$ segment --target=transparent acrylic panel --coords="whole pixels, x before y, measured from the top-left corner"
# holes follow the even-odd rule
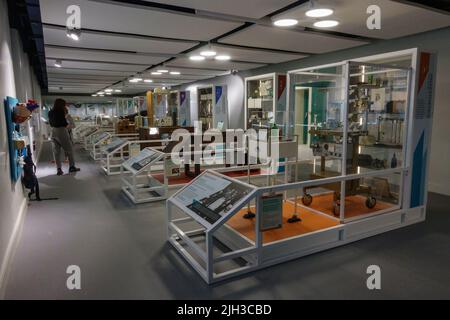
[[[397,69],[393,67],[350,63],[350,70],[348,100],[348,133],[349,137],[347,147],[347,173],[362,173],[373,170],[401,167],[403,163],[403,153],[407,129],[406,124],[406,117],[408,105],[408,91],[409,69]]]
[[[263,232],[263,243],[266,244],[273,242],[307,234],[313,232],[330,228],[340,224],[339,219],[333,216],[334,199],[333,197],[335,186],[328,184],[322,184],[315,186],[309,186],[302,188],[291,189],[283,193],[282,212],[282,222],[281,227],[277,227],[274,223],[274,227]],[[272,194],[264,195],[271,200]],[[341,183],[335,183],[337,187]]]
[[[276,120],[276,116],[274,113],[274,77],[268,77],[263,79],[247,80],[247,87],[246,97],[247,101],[247,128],[259,129],[264,128],[270,128]]]
[[[167,116],[171,117],[173,126],[177,126],[178,112],[178,93],[177,91],[173,91],[168,94],[168,112]]]
[[[203,131],[213,128],[213,87],[203,88],[198,89],[198,113],[199,119],[202,123]]]
[[[303,181],[331,177],[341,175],[342,169],[342,149],[343,121],[345,98],[345,78],[343,74],[343,64],[330,67],[298,72],[290,75],[290,108],[293,112],[289,118],[294,120],[292,134],[299,140],[299,161],[297,169],[293,176],[293,181]]]
[[[376,176],[350,180],[346,182],[345,192],[344,219],[353,219],[379,213],[390,212],[399,206],[402,194],[401,191],[402,172],[400,171],[389,174],[381,174]],[[339,203],[342,204],[341,198]]]

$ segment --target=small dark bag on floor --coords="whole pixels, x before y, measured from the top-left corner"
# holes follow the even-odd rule
[[[35,173],[36,173],[36,167],[32,159],[32,155],[29,146],[27,148],[27,155],[24,160],[25,164],[23,166],[23,173],[22,182],[25,187],[25,188],[30,189],[30,193],[28,195],[30,199],[32,194],[36,193],[36,198],[39,202],[40,198],[39,191],[39,185],[38,180]]]

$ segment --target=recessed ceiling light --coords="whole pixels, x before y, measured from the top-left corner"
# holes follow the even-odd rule
[[[113,92],[113,89],[106,89],[103,91],[108,92]]]
[[[320,28],[325,28],[334,27],[338,25],[339,23],[338,21],[332,20],[323,20],[314,23],[314,26]]]
[[[154,81],[150,79],[145,79],[144,82],[148,83],[152,83]]]
[[[60,68],[62,67],[62,61],[58,59],[58,60],[55,61],[54,66]]]
[[[169,73],[172,75],[180,75],[181,73],[177,71],[173,71]]]
[[[155,75],[160,75],[163,73],[159,72],[153,72],[150,74]]]
[[[321,17],[325,17],[330,15],[333,14],[334,11],[332,9],[326,8],[316,8],[318,9],[313,9],[309,10],[305,13],[307,17],[312,17],[316,18]]]
[[[106,95],[112,95],[112,93],[110,92],[106,92]]]
[[[97,94],[92,94],[93,97],[97,97]]]
[[[196,55],[194,56],[190,56],[190,60],[195,61],[201,61],[205,60],[205,57],[204,56]]]
[[[217,53],[215,51],[211,50],[206,50],[201,52],[200,51],[200,55],[206,57],[212,57],[216,55]]]
[[[102,94],[98,96],[103,97],[105,96]]]
[[[142,81],[142,78],[133,78],[129,80],[129,82],[134,83],[136,83]]]
[[[219,55],[214,58],[217,60],[222,61],[226,61],[231,59],[232,58],[228,55]]]
[[[288,27],[293,26],[298,24],[298,20],[294,19],[280,19],[275,21],[274,20],[274,25],[280,27]]]
[[[119,93],[123,91],[119,89],[115,89],[114,92]]]
[[[103,95],[105,93],[102,91],[97,92],[98,95]]]
[[[78,41],[80,38],[81,34],[81,30],[77,29],[67,29],[66,32],[66,36],[75,41]]]
[[[165,69],[164,69],[161,69],[157,70],[157,72],[162,73],[167,73],[170,71]]]

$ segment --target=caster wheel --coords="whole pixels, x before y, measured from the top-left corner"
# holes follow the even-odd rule
[[[340,217],[340,205],[337,201],[335,204],[334,202],[333,208],[333,212],[334,216],[338,217],[339,215]]]
[[[376,198],[375,198],[371,196],[369,196],[366,200],[365,205],[366,203],[366,207],[371,209],[375,207],[377,202]]]
[[[311,205],[311,204],[313,200],[312,196],[309,194],[305,193],[303,197],[302,198],[302,203],[307,206]]]

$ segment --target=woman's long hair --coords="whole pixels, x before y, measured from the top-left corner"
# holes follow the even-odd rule
[[[52,110],[55,112],[61,112],[59,113],[65,114],[66,110],[66,101],[63,99],[58,98],[58,99],[55,100]]]

